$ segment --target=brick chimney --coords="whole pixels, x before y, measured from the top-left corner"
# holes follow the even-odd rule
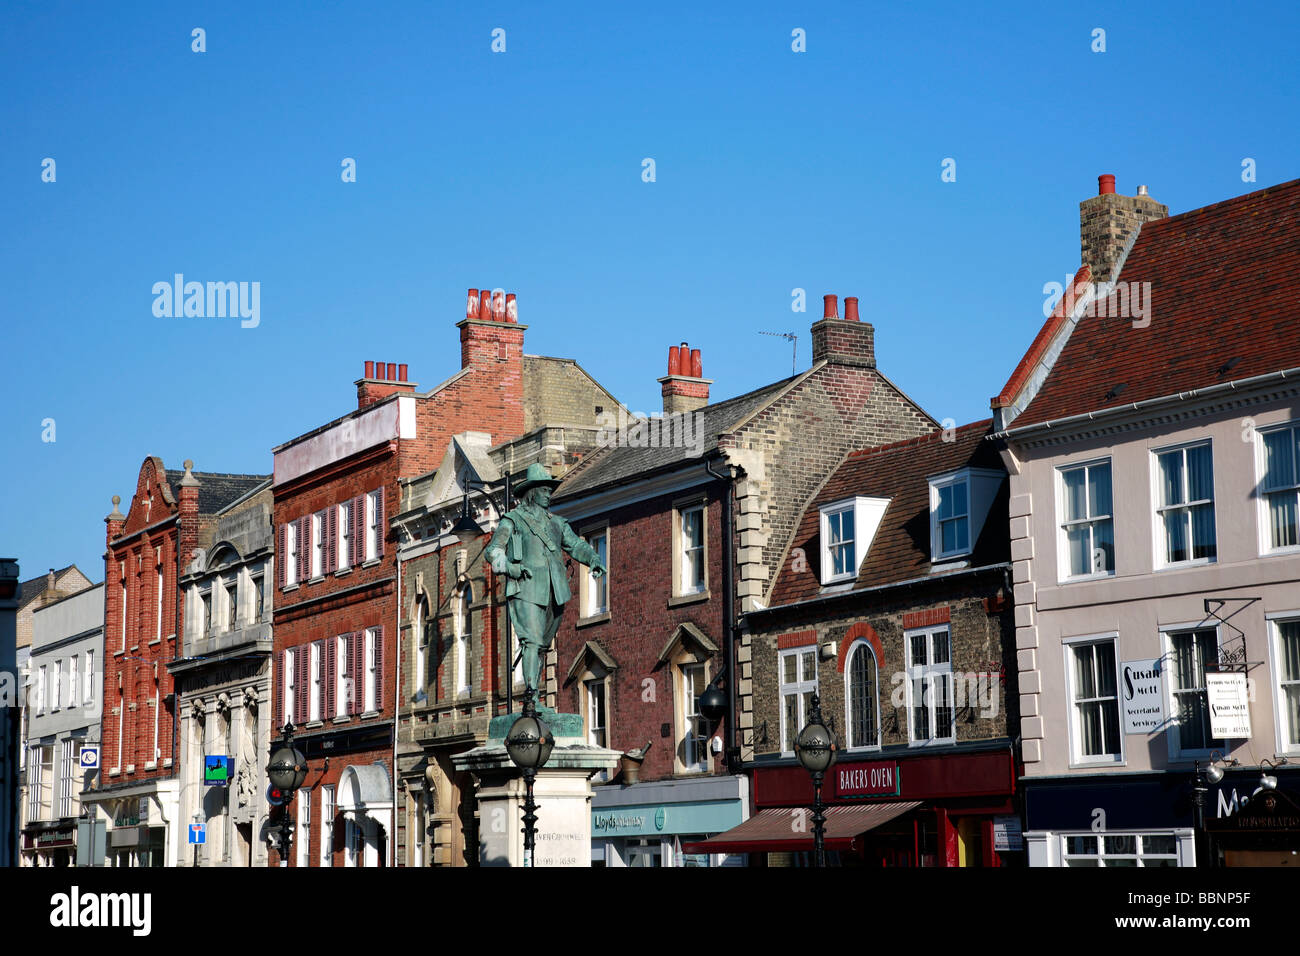
[[[363,378],[356,381],[358,401],[358,408],[365,408],[395,393],[414,393],[417,384],[407,381],[407,365],[372,361],[365,361]]]
[[[693,411],[709,403],[709,388],[713,380],[702,378],[702,359],[700,349],[690,349],[687,343],[683,342],[678,346],[671,346],[669,350],[668,374],[658,379],[662,386],[663,410],[664,415]]]
[[[523,395],[523,345],[526,326],[519,323],[516,294],[500,291],[481,290],[470,288],[468,292],[466,315],[456,326],[460,329],[462,369],[474,369],[479,387],[483,388],[483,430],[491,432],[497,441],[522,435],[524,430]]]
[[[1080,203],[1081,263],[1090,267],[1093,280],[1098,284],[1116,279],[1116,267],[1130,242],[1144,223],[1168,217],[1168,207],[1158,203],[1149,196],[1145,186],[1138,186],[1138,196],[1128,197],[1115,193],[1115,175],[1106,174],[1098,177],[1099,194]]]
[[[112,495],[113,511],[104,519],[107,527],[106,536],[106,543],[110,544],[116,538],[121,536],[124,526],[126,516],[120,512],[121,495]]]
[[[813,363],[825,361],[835,364],[874,368],[876,364],[874,349],[874,327],[869,323],[859,321],[858,299],[854,297],[845,297],[845,318],[838,318],[837,295],[824,295],[824,318],[813,324],[811,331],[812,335]]]
[[[183,568],[192,560],[194,550],[199,547],[200,522],[199,515],[199,482],[192,473],[193,461],[188,459],[183,462],[185,472],[180,481],[177,494],[178,500],[178,549],[179,567]]]

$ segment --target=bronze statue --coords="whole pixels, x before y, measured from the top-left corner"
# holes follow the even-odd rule
[[[542,658],[551,645],[563,615],[563,605],[571,598],[564,558],[567,553],[591,569],[594,576],[599,577],[607,571],[599,556],[590,545],[573,531],[568,522],[548,511],[552,492],[561,481],[552,477],[542,465],[534,462],[527,470],[524,481],[516,488],[523,503],[502,518],[484,554],[495,571],[507,577],[506,593],[513,630],[518,637],[527,692],[531,695],[537,692]]]

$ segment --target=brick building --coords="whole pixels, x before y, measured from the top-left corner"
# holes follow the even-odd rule
[[[1300,453],[1300,334],[1294,291],[1300,279],[1300,179],[1172,216],[1140,186],[1136,197],[1117,194],[1114,176],[1101,176],[1099,193],[1080,203],[1081,265],[1078,276],[992,403],[1008,470],[1026,809],[1025,835],[1031,866],[1293,865],[1300,848],[1300,771],[1289,765],[1300,755],[1300,543],[1298,457]]]
[[[1010,858],[996,849],[995,821],[1019,820],[1013,740],[1018,727],[1014,635],[1006,513],[1006,476],[985,421],[852,453],[813,496],[799,522],[766,608],[751,610],[743,619],[752,653],[756,735],[751,771],[755,816],[736,829],[692,849],[702,852],[748,852],[752,864],[804,864],[813,845],[810,822],[797,811],[813,804],[813,782],[795,757],[794,741],[809,719],[811,698],[819,694],[822,716],[837,738],[839,752],[822,789],[828,812],[827,848],[833,861],[873,866],[995,866]]]
[[[680,844],[729,829],[748,814],[747,778],[740,774],[741,761],[753,757],[754,705],[749,639],[734,630],[735,615],[766,604],[803,505],[849,450],[930,432],[937,424],[876,368],[873,326],[859,320],[856,298],[845,299],[846,317],[839,319],[836,296],[825,297],[824,317],[813,325],[813,366],[801,374],[712,405],[699,351],[674,345],[662,383],[664,418],[620,431],[605,447],[573,469],[556,492],[552,507],[607,557],[609,577],[600,583],[581,570],[575,591],[578,607],[567,614],[556,639],[557,666],[547,689],[557,707],[585,715],[589,741],[630,753],[619,776],[597,790],[593,811],[593,862],[599,865],[665,865],[716,862],[683,857]],[[697,697],[714,680],[729,695],[728,715],[713,726],[698,712]]]
[[[273,727],[292,721],[297,729],[296,745],[309,757],[310,773],[291,810],[296,833],[291,862],[294,866],[367,866],[396,864],[400,830],[404,864],[432,861],[434,853],[419,857],[420,839],[406,852],[407,787],[416,785],[415,807],[424,806],[424,767],[403,766],[404,780],[396,781],[394,722],[400,687],[414,696],[408,681],[426,647],[411,647],[409,614],[419,606],[416,589],[444,597],[446,582],[435,569],[405,567],[406,558],[439,551],[441,519],[415,520],[425,505],[423,492],[452,449],[454,436],[488,447],[546,436],[545,419],[566,426],[580,423],[614,401],[571,362],[523,355],[524,326],[518,323],[515,296],[471,289],[460,329],[461,368],[427,393],[407,379],[407,366],[366,361],[364,377],[357,381],[357,409],[274,449],[274,517],[277,565],[274,616]],[[488,677],[473,684],[484,691],[463,716],[475,720],[488,704]],[[465,852],[460,836],[439,852],[446,863]],[[413,499],[406,480],[427,476]],[[487,588],[479,585],[471,602],[486,600]],[[501,462],[502,471],[516,470],[508,457]],[[436,659],[424,674],[439,674]],[[453,801],[449,788],[442,787],[442,799]],[[402,583],[414,577],[416,590]]]
[[[177,776],[177,747],[173,679],[167,664],[180,655],[177,641],[186,607],[178,582],[186,564],[213,544],[217,513],[267,480],[267,476],[193,472],[190,460],[182,471],[164,469],[161,458],[145,458],[127,514],[119,512],[120,496],[113,496],[114,509],[106,518],[104,645],[100,772],[95,787],[84,792],[83,801],[107,828],[107,866],[175,866],[185,835],[185,826],[177,820],[182,783]]]

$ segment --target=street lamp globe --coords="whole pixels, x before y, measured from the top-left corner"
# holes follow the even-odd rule
[[[822,720],[819,703],[815,702],[809,722],[800,732],[795,743],[796,755],[801,765],[811,773],[823,773],[834,763],[836,748],[833,735]]]
[[[555,743],[554,737],[546,723],[534,714],[525,712],[513,724],[504,742],[509,756],[513,763],[522,770],[540,770],[548,760]]]
[[[305,756],[297,748],[282,746],[273,753],[267,767],[268,777],[273,787],[279,790],[292,793],[301,787],[307,775],[307,762]]]
[[[727,696],[713,684],[710,684],[698,698],[699,713],[712,723],[715,724],[723,718],[727,708]]]

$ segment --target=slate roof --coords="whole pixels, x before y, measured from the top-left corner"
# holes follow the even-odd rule
[[[1300,180],[1296,180],[1143,225],[1119,277],[1120,283],[1151,282],[1150,326],[1134,329],[1131,318],[1081,317],[1037,395],[1023,412],[1008,425],[1012,429],[1300,366]]]
[[[705,406],[698,410],[703,416],[703,453],[697,456],[693,453],[701,446],[698,442],[692,447],[628,447],[621,445],[610,445],[595,452],[568,473],[554,495],[557,501],[600,488],[615,485],[639,475],[665,470],[684,463],[702,461],[717,447],[719,435],[730,433],[738,424],[771,401],[799,376],[792,376],[728,400]]]
[[[815,598],[823,593],[820,578],[820,506],[854,496],[891,498],[851,590],[922,578],[931,574],[929,477],[969,467],[1004,470],[994,443],[986,440],[993,421],[985,420],[956,428],[950,441],[943,441],[943,431],[850,453],[817,493],[802,515],[791,548],[802,548],[806,556],[806,570],[794,571],[794,562],[786,558],[772,594],[772,608]],[[1009,561],[1008,516],[1007,511],[1008,485],[1004,479],[969,558],[958,559],[976,568]]]
[[[48,584],[48,572],[47,572],[26,581],[20,582],[19,589],[19,600],[20,606],[25,606],[45,592]],[[56,580],[67,572],[77,567],[73,564],[55,571]]]
[[[257,475],[193,472],[193,476],[199,483],[199,496],[198,505],[200,514],[215,514],[228,505],[252,491],[270,479],[271,475]],[[184,470],[166,469],[165,474],[174,496],[179,500],[180,481],[184,476]]]

